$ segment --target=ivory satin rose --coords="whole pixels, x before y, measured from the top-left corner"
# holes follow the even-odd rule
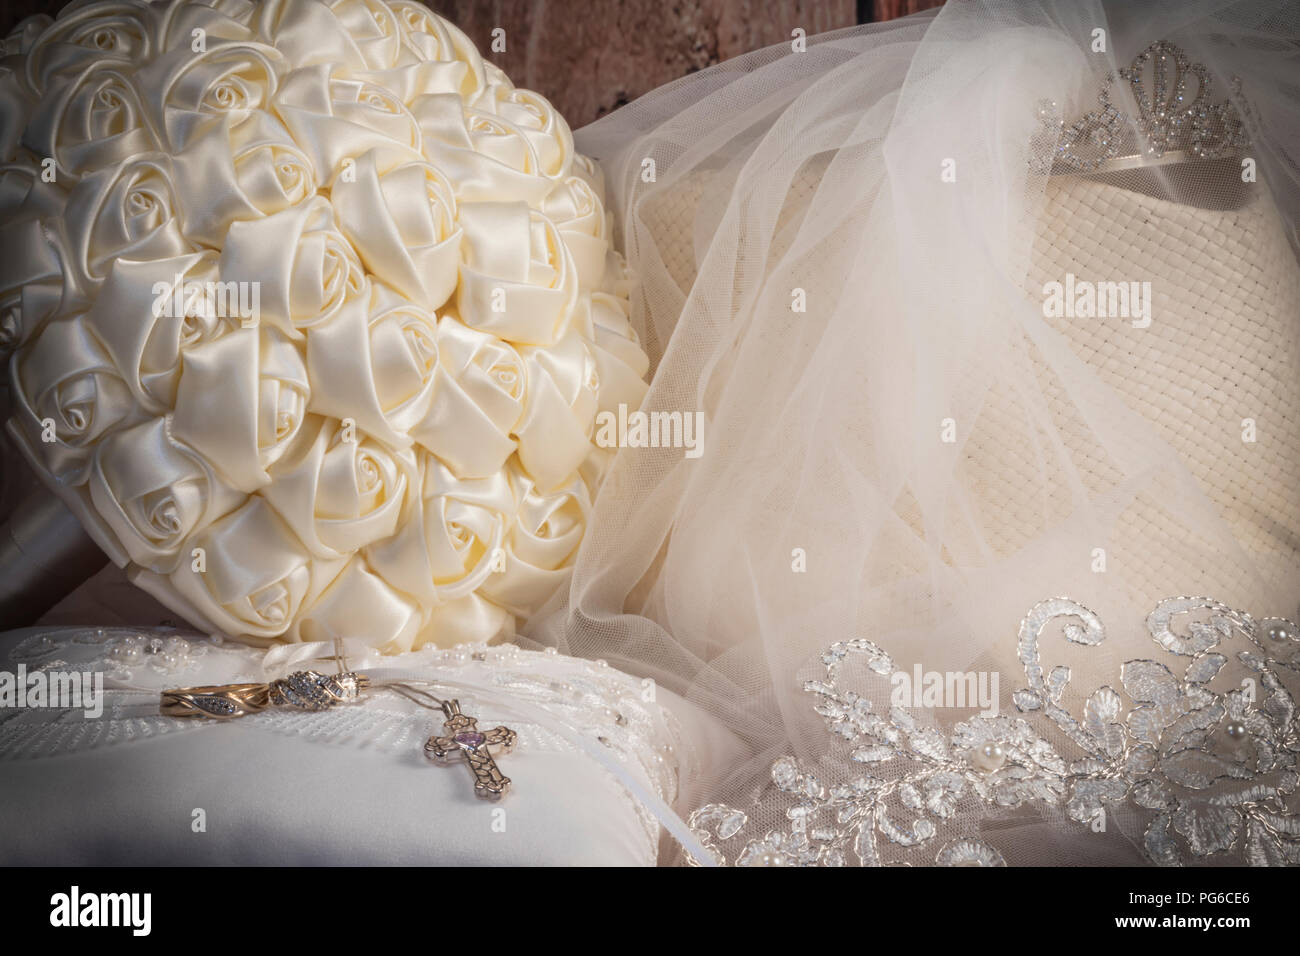
[[[205,118],[190,131],[186,147],[172,157],[177,197],[182,213],[183,232],[192,240],[214,249],[222,246],[232,223],[269,216],[300,204],[314,195],[318,187],[314,166],[278,120],[265,112],[246,114],[230,113]]]
[[[575,153],[570,128],[541,95],[517,88],[453,25],[411,0],[159,0],[100,0],[24,21],[5,40],[0,69],[0,347],[6,349],[14,402],[8,429],[27,458],[131,579],[199,628],[257,642],[361,638],[386,651],[507,638],[569,578],[610,451],[591,442],[596,412],[641,402],[648,365],[629,320],[629,275],[612,241],[599,166]]]
[[[219,338],[239,324],[218,313],[215,302],[198,293],[218,277],[216,253],[205,251],[154,261],[115,259],[100,293],[87,313],[97,339],[110,357],[143,410],[160,415],[173,409],[185,354],[206,342]],[[179,296],[180,308],[155,308],[160,301],[174,307]],[[166,280],[158,280],[160,268],[168,274]],[[200,283],[187,292],[186,283]]]
[[[170,157],[162,153],[146,153],[111,166],[90,172],[70,190],[62,221],[68,242],[66,269],[71,267],[82,288],[93,289],[104,279],[113,260],[125,258],[148,260],[165,258],[191,251],[192,246],[181,232]]]
[[[494,336],[473,330],[451,316],[444,316],[438,323],[438,381],[429,412],[422,420],[414,437],[432,451],[456,473],[466,478],[487,477],[500,470],[518,445],[513,436],[526,405],[527,372],[516,348]]]
[[[275,479],[262,494],[310,551],[323,557],[336,558],[392,536],[396,529],[408,494],[414,494],[419,472],[413,451],[395,451],[364,434],[351,441],[337,421],[318,418],[314,435],[298,456],[277,466]]]
[[[372,149],[357,160],[350,175],[336,178],[330,193],[339,227],[355,247],[368,272],[387,283],[400,294],[430,310],[443,306],[456,288],[459,275],[462,230],[456,219],[456,201],[452,185],[437,168],[423,161],[410,161],[399,155]]]
[[[589,490],[583,480],[575,476],[564,485],[549,491],[542,491],[528,473],[522,470],[512,470],[509,475],[518,504],[516,520],[511,524],[505,544],[507,556],[506,571],[485,581],[482,592],[518,614],[527,614],[538,609],[567,577],[585,530],[591,507]]]
[[[575,264],[554,223],[522,201],[462,203],[461,222],[465,232],[460,284],[456,303],[459,315],[467,325],[512,342],[545,346],[554,344],[563,334],[576,305],[578,286]]]
[[[72,77],[68,87],[41,100],[27,129],[25,145],[38,154],[53,156],[69,176],[76,176],[162,147],[145,120],[144,106],[130,77],[130,68],[126,63],[90,61],[86,69]]]
[[[220,271],[222,280],[255,284],[259,290],[260,322],[274,324],[292,338],[302,339],[306,330],[332,320],[350,300],[361,298],[366,292],[365,274],[355,250],[338,229],[331,208],[326,200],[315,194],[303,202],[269,216],[237,221],[230,226],[221,255]]]
[[[156,418],[116,432],[98,445],[87,486],[96,515],[136,563],[169,570],[188,557],[180,548],[192,532],[238,504],[243,497],[219,479],[206,461],[169,436],[166,419]]]
[[[139,417],[139,409],[124,378],[86,322],[85,314],[53,320],[45,325],[30,346],[16,355],[11,366],[15,387],[16,414],[12,421],[15,431],[41,450],[46,474],[55,481],[78,484],[85,480],[83,470],[93,452],[94,443],[110,431]]]
[[[171,421],[171,433],[205,458],[232,485],[250,493],[271,482],[266,470],[285,454],[303,427],[312,391],[308,371],[296,346],[283,334],[271,326],[232,329],[228,334],[201,342],[186,351]]]
[[[6,223],[5,254],[0,260],[0,348],[11,349],[56,312],[67,295],[67,283],[59,255],[59,244],[47,224],[61,217],[67,196],[56,188],[43,182],[36,170],[14,164],[0,168],[0,220]]]

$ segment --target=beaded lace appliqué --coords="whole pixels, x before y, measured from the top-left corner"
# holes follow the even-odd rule
[[[1058,622],[1067,641],[1087,647],[1102,643],[1105,631],[1095,613],[1064,597],[1037,603],[1021,624],[1017,647],[1028,685],[1011,695],[1017,715],[978,715],[942,732],[901,706],[882,713],[866,698],[841,685],[841,665],[858,656],[871,672],[887,677],[895,666],[883,649],[863,639],[834,643],[824,652],[825,678],[804,683],[832,735],[843,740],[849,764],[817,769],[847,781],[829,786],[789,756],[775,761],[770,775],[790,825],[756,836],[747,833],[751,815],[737,808],[711,803],[692,814],[689,825],[719,861],[747,865],[873,865],[931,861],[943,865],[1006,865],[1001,853],[976,835],[980,820],[1020,806],[1060,807],[1069,821],[1086,826],[1119,809],[1141,816],[1141,841],[1150,860],[1162,866],[1213,860],[1266,866],[1300,863],[1300,809],[1297,804],[1300,734],[1294,695],[1300,664],[1300,638],[1293,623],[1278,618],[1259,621],[1210,599],[1179,597],[1160,602],[1145,623],[1163,658],[1130,660],[1119,669],[1119,690],[1105,685],[1090,692],[1077,716],[1061,703],[1072,676],[1068,667],[1043,668],[1039,643],[1049,625]],[[958,837],[933,850],[941,829]]]

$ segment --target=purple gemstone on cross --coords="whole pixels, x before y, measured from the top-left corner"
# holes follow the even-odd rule
[[[495,762],[492,751],[509,752],[517,740],[516,732],[502,725],[485,731],[478,730],[475,719],[462,713],[457,700],[443,701],[445,736],[431,736],[425,744],[425,751],[428,756],[441,762],[449,762],[458,758],[464,761],[473,773],[476,796],[495,799],[503,795],[510,786],[510,779],[502,775]]]

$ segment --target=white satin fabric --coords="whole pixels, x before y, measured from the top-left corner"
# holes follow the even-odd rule
[[[141,586],[197,627],[260,642],[361,634],[390,652],[505,637],[567,579],[609,451],[591,440],[596,413],[640,402],[647,363],[628,322],[626,266],[611,244],[599,170],[575,152],[569,127],[541,95],[515,88],[455,27],[410,0],[105,1],[69,4],[56,19],[29,18],[6,40],[0,74],[0,219],[4,224],[0,296],[16,409],[8,428],[44,480],[62,496],[103,549]]]

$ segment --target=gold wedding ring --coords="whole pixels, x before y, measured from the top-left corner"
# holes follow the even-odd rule
[[[167,716],[233,719],[271,707],[286,707],[310,711],[321,711],[342,703],[355,700],[369,681],[365,676],[350,672],[334,675],[323,675],[314,671],[300,671],[268,683],[248,683],[191,687],[162,691],[160,699],[160,713]]]
[[[259,711],[268,706],[270,685],[254,683],[203,686],[162,691],[160,703],[160,713],[165,716],[186,717],[202,717],[218,719],[231,719]]]

